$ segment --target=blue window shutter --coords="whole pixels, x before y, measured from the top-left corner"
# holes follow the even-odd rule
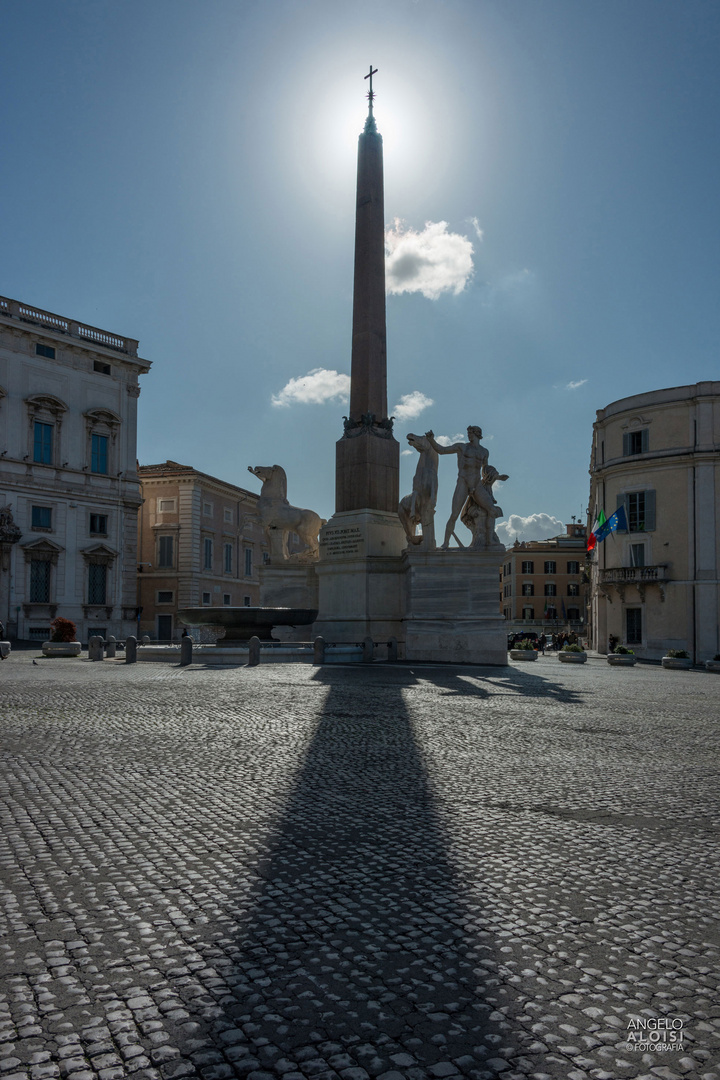
[[[644,531],[654,531],[656,528],[656,494],[655,490],[649,490],[645,492],[645,518]]]
[[[630,447],[630,433],[627,432],[623,434],[623,456],[629,456],[631,452]]]
[[[643,429],[641,433],[642,442],[641,447],[641,452],[648,452],[649,448],[649,429]]]
[[[617,495],[617,503],[616,510],[622,506],[625,510],[626,520],[629,520],[629,513],[626,496],[622,493]],[[625,532],[628,530],[622,528],[617,530],[619,532]]]

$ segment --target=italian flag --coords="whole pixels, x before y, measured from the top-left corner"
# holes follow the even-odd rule
[[[587,551],[590,552],[596,547],[597,541],[597,534],[604,524],[606,523],[607,519],[603,509],[600,509],[593,528],[588,538],[587,547]]]

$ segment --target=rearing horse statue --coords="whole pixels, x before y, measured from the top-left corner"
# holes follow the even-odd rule
[[[292,506],[287,499],[287,478],[284,469],[280,465],[247,467],[263,483],[257,506],[260,522],[268,533],[271,555],[284,561],[293,557],[288,554],[288,534],[294,531],[306,546],[303,552],[298,553],[302,560],[317,558],[319,553],[318,534],[325,520],[313,511]]]

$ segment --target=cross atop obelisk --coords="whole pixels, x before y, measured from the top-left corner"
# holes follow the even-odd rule
[[[369,80],[369,90],[367,94],[369,105],[369,111],[365,126],[365,132],[369,131],[376,132],[376,127],[373,112],[373,103],[375,96],[372,86],[372,78],[374,74],[377,74],[377,69],[373,69],[370,64],[369,72],[364,78]]]
[[[336,511],[368,509],[396,513],[399,501],[399,447],[392,433],[392,419],[388,418],[387,391],[383,161],[382,137],[377,131],[373,114],[372,76],[378,71],[371,66],[365,78],[370,80],[369,111],[364,130],[359,137],[358,152],[350,406],[343,437],[337,444],[336,469]]]

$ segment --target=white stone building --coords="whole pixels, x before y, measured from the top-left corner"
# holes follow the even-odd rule
[[[592,449],[590,512],[593,523],[601,507],[608,517],[622,504],[625,508],[629,531],[612,534],[598,546],[591,567],[591,630],[593,647],[605,652],[610,635],[642,657],[659,658],[672,648],[686,650],[697,663],[714,657],[720,650],[720,382],[701,383],[659,390],[618,400],[597,412]]]
[[[0,296],[0,506],[9,507],[19,538],[5,532],[0,573],[0,616],[11,635],[23,640],[44,640],[55,615],[69,618],[77,624],[78,638],[85,641],[94,633],[124,636],[136,628],[137,515],[141,500],[136,456],[138,376],[150,370],[150,363],[136,355],[139,342]]]

